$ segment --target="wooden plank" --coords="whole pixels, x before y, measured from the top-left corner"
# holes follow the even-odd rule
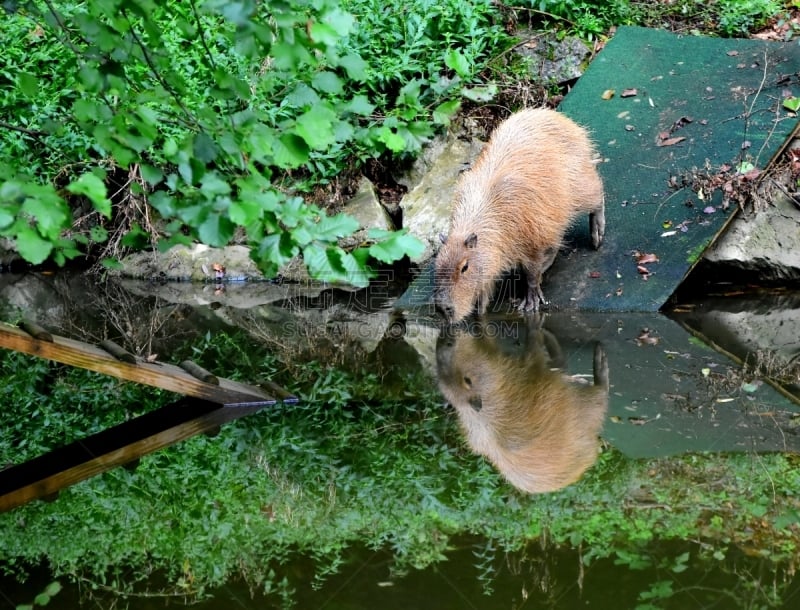
[[[18,328],[5,324],[0,324],[0,346],[9,349],[108,375],[128,381],[144,384],[185,395],[203,399],[223,406],[236,406],[254,404],[272,405],[279,400],[267,395],[259,388],[223,378],[218,379],[219,385],[206,383],[192,376],[176,365],[140,360],[134,364],[121,361],[97,346],[54,335],[51,342],[38,340]],[[286,400],[293,398],[288,394],[280,398]]]
[[[0,471],[0,512],[8,511],[32,500],[52,496],[64,488],[118,466],[132,462],[145,455],[203,432],[211,431],[222,424],[255,412],[266,406],[265,402],[238,408],[228,408],[206,401],[189,398],[184,399],[100,432],[23,463]]]

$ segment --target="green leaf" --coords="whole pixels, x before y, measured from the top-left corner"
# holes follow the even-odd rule
[[[371,229],[368,233],[368,238],[379,240],[374,244],[369,247],[369,254],[381,262],[390,263],[408,256],[413,259],[421,256],[425,249],[424,243],[415,236],[408,234],[407,229],[393,232],[380,229]]]
[[[355,24],[355,19],[352,14],[337,7],[332,10],[327,11],[322,17],[322,20],[334,30],[336,31],[339,36],[344,37],[351,33]],[[339,40],[333,40],[334,45]]]
[[[449,49],[445,54],[444,59],[446,66],[455,71],[461,78],[466,79],[471,75],[471,67],[469,61],[461,49]]]
[[[143,163],[139,166],[142,179],[151,185],[155,186],[161,182],[164,178],[163,172],[158,167]]]
[[[316,73],[312,79],[312,86],[318,91],[325,93],[337,95],[341,94],[344,88],[342,80],[334,73],[329,71],[323,71]]]
[[[468,99],[478,102],[487,102],[492,100],[497,94],[497,87],[494,83],[489,85],[480,87],[466,88],[462,89],[462,95]]]
[[[310,151],[309,146],[304,139],[296,134],[290,132],[282,134],[279,139],[273,141],[273,157],[275,164],[279,167],[286,169],[291,169],[299,167],[308,161]]]
[[[304,218],[314,215],[314,209],[310,206],[306,205],[302,198],[298,197],[291,197],[286,200],[280,208],[279,216],[283,225],[289,228],[293,228],[299,225]]]
[[[112,258],[103,258],[100,262],[102,266],[107,269],[114,270],[120,270],[124,269],[124,265],[116,259]]]
[[[72,112],[78,121],[84,123],[96,123],[101,121],[106,122],[110,121],[113,117],[112,111],[105,103],[95,100],[83,97],[76,100],[72,106]]]
[[[103,227],[98,225],[94,225],[90,230],[90,237],[93,242],[98,243],[104,243],[108,238],[108,231]]]
[[[24,95],[30,98],[36,97],[40,91],[38,78],[32,74],[24,72],[20,72],[17,76],[17,84]]]
[[[418,79],[413,79],[404,85],[400,90],[398,96],[398,105],[404,105],[416,108],[420,106],[420,95],[422,82]]]
[[[400,135],[393,131],[388,126],[384,125],[378,131],[378,140],[382,142],[392,151],[398,153],[404,151],[406,147],[405,139]]]
[[[193,150],[195,157],[206,164],[214,163],[218,155],[218,147],[212,138],[204,132],[202,132],[195,135],[193,145]]]
[[[90,201],[95,209],[107,218],[111,218],[111,202],[107,197],[107,193],[105,184],[102,179],[92,172],[88,172],[83,174],[76,180],[67,185],[67,190],[72,193],[86,196]]]
[[[40,235],[53,239],[57,238],[63,229],[68,228],[69,210],[63,202],[59,205],[54,205],[54,203],[50,198],[33,196],[26,199],[21,208],[21,213],[35,219]]]
[[[228,218],[217,213],[212,212],[207,217],[197,228],[198,236],[203,243],[216,247],[222,247],[228,244],[234,234],[235,226]]]
[[[440,125],[447,125],[455,114],[459,111],[461,104],[459,100],[450,100],[452,101],[445,102],[436,107],[433,112],[433,122]]]
[[[273,65],[275,69],[283,71],[295,72],[301,65],[312,63],[312,57],[306,48],[298,44],[290,44],[284,41],[281,41],[272,46],[272,57],[274,58]]]
[[[323,247],[315,243],[311,243],[303,249],[303,258],[310,275],[315,279],[328,282],[334,282],[341,281],[346,274],[339,255],[338,248],[331,246],[327,247]]]
[[[783,107],[792,112],[798,112],[800,109],[800,97],[796,97],[792,96],[783,100]]]
[[[334,241],[338,238],[352,234],[360,227],[359,222],[354,218],[343,213],[332,216],[324,215],[314,226],[314,235],[316,239],[327,241]]]
[[[262,211],[261,205],[258,202],[238,200],[231,203],[228,210],[228,216],[233,223],[242,226],[247,226],[261,219]]]
[[[10,211],[5,207],[0,207],[0,231],[12,225],[16,218],[15,214]]]
[[[247,141],[251,154],[251,159],[263,163],[269,157],[273,156],[273,145],[277,138],[275,131],[263,123],[256,123],[247,137]]]
[[[370,116],[375,109],[375,105],[370,102],[368,97],[364,95],[356,95],[343,106],[343,111],[362,116]]]
[[[51,598],[48,594],[44,593],[39,593],[34,599],[34,605],[45,606],[49,604]]]
[[[349,78],[360,83],[366,81],[367,77],[368,64],[360,55],[353,53],[340,57],[338,64],[345,69]]]
[[[306,84],[307,83],[299,82],[285,98],[285,104],[298,108],[306,108],[321,103],[321,99],[317,92]]]
[[[35,265],[40,264],[45,261],[53,250],[53,244],[49,241],[43,239],[35,230],[30,227],[23,227],[18,233],[16,237],[16,244],[18,253],[27,261]]]
[[[147,233],[143,231],[139,225],[134,223],[131,228],[123,237],[121,241],[122,246],[135,249],[140,249],[146,247],[149,243],[149,237]]]
[[[287,263],[295,256],[299,253],[299,249],[292,241],[289,234],[285,232],[266,235],[258,244],[255,253],[255,258],[259,264],[259,268],[269,277],[275,273],[279,267]]]
[[[322,104],[313,107],[301,115],[296,120],[296,131],[305,141],[311,149],[320,150],[325,150],[336,141],[333,127],[338,118],[336,114],[330,106],[326,104]]]
[[[206,198],[211,199],[218,196],[231,194],[231,187],[215,169],[205,174],[201,181],[200,191]]]

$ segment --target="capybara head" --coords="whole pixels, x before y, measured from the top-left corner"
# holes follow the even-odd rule
[[[486,281],[492,281],[493,277],[487,277],[485,266],[485,258],[480,250],[478,235],[473,232],[465,237],[452,235],[444,242],[437,255],[435,263],[434,288],[434,301],[437,308],[453,323],[458,323],[468,316],[488,295],[484,294]]]
[[[594,364],[606,370],[595,370],[595,379],[604,380],[594,385],[585,385],[573,380],[561,371],[552,369],[553,356],[548,350],[558,343],[551,333],[539,328],[519,334],[526,345],[520,346],[498,339],[500,331],[482,332],[473,328],[449,327],[442,331],[437,346],[437,367],[440,388],[446,399],[455,408],[468,443],[472,450],[487,457],[507,480],[521,490],[532,493],[555,491],[577,481],[586,469],[596,461],[599,450],[599,435],[608,405],[607,364],[601,347],[596,348]]]

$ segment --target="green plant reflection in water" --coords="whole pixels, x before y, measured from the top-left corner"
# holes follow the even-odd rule
[[[355,546],[388,551],[391,573],[400,574],[442,562],[464,536],[479,535],[503,556],[531,545],[577,550],[583,567],[613,563],[633,569],[649,564],[710,565],[742,552],[755,553],[779,574],[797,563],[799,464],[793,455],[700,455],[633,461],[607,447],[579,482],[556,493],[533,496],[516,491],[484,460],[467,451],[453,411],[444,409],[433,380],[418,372],[408,381],[406,394],[385,398],[377,369],[329,374],[325,365],[299,362],[282,363],[240,335],[215,335],[194,355],[199,364],[212,367],[219,375],[272,378],[307,399],[301,407],[271,409],[224,427],[216,437],[197,437],[142,459],[136,471],[118,469],[72,487],[51,503],[33,503],[0,516],[0,556],[4,572],[22,577],[30,567],[44,562],[57,577],[79,580],[119,593],[152,591],[156,581],[162,594],[197,597],[235,579],[258,592],[303,588],[298,576],[282,569],[302,556],[312,561],[316,586],[335,578]],[[84,433],[97,419],[107,423],[163,399],[149,390],[126,386],[104,387],[105,379],[3,352],[1,430],[15,433],[0,435],[0,455],[5,464],[62,442],[60,429],[81,429],[60,386],[72,387],[83,405]],[[656,581],[635,583],[639,591],[663,596],[670,590]],[[680,541],[680,551],[672,556],[660,549]],[[492,570],[485,570],[485,582],[491,584]],[[35,404],[41,416],[30,417]],[[688,551],[688,563],[678,561]]]

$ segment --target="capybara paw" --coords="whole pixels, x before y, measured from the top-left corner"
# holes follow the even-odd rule
[[[605,222],[604,209],[601,209],[590,214],[590,233],[593,246],[596,250],[602,244],[605,232]]]
[[[594,347],[593,367],[594,384],[609,387],[609,382],[608,361],[606,353],[601,343],[597,342]]]

